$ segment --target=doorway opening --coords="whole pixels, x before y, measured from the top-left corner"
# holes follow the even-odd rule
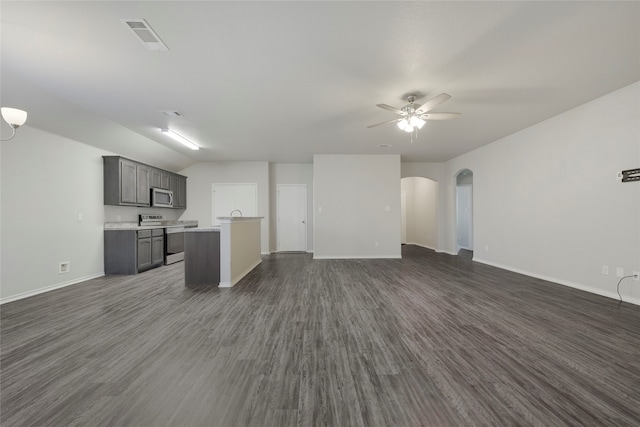
[[[437,182],[427,178],[421,177],[407,177],[401,179],[401,222],[402,243],[420,246],[430,249],[436,250],[438,243],[437,202]]]
[[[473,172],[468,169],[462,169],[456,176],[456,254],[472,257],[473,253]]]

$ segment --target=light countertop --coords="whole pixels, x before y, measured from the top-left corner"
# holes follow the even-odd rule
[[[257,221],[262,219],[265,217],[247,217],[232,216],[228,217],[217,217],[218,220],[226,222],[233,222],[252,221]]]
[[[185,229],[185,232],[220,232],[220,227],[218,226],[214,226],[210,227],[192,228],[189,228]]]
[[[141,226],[136,222],[131,221],[117,222],[108,222],[104,223],[104,231],[119,230],[141,230],[162,228],[185,227],[198,227],[198,220],[184,220],[182,221],[161,221],[161,225],[147,225]]]

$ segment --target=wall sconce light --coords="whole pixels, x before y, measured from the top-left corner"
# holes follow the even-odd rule
[[[26,122],[27,116],[27,112],[19,109],[14,108],[2,107],[1,110],[1,114],[4,120],[10,125],[12,129],[12,133],[10,137],[5,139],[0,139],[2,141],[6,141],[12,139],[15,135],[17,128],[21,126]]]

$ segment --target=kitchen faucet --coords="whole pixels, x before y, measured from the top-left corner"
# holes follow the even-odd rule
[[[235,209],[230,212],[230,216],[233,217],[233,213],[236,212],[238,212],[240,215],[241,218],[243,216],[241,211],[237,209]]]

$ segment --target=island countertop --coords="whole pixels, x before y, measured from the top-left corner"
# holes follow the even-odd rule
[[[246,217],[231,216],[227,217],[217,217],[218,220],[225,222],[233,222],[252,221],[257,221],[262,219],[265,217]]]
[[[193,232],[220,232],[220,226],[213,226],[209,227],[191,228],[186,228],[185,231],[190,233]]]

